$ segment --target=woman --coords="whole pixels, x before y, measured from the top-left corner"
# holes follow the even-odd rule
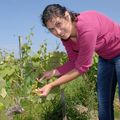
[[[69,59],[69,61],[63,65],[62,66],[50,71],[45,72],[42,77],[49,79],[54,76],[61,76],[56,80],[46,85],[38,90],[38,92],[41,92],[41,96],[47,96],[51,89],[52,89],[57,86],[61,85],[70,81],[81,75],[89,70],[89,69],[92,64],[92,59],[95,51],[99,56],[98,72],[97,87],[98,94],[99,112],[99,119],[102,120],[114,120],[114,115],[113,104],[115,92],[115,90],[117,82],[118,82],[119,88],[119,97],[120,95],[120,26],[116,23],[111,20],[107,17],[95,11],[88,11],[82,12],[79,14],[74,13],[69,11],[64,7],[58,4],[51,4],[53,5],[48,5],[44,10],[42,16],[42,22],[45,27],[53,34],[57,37],[61,39],[62,42],[66,49]]]

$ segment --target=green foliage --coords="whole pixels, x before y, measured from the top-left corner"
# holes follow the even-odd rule
[[[25,110],[25,111],[26,112],[21,115],[17,115],[13,118],[16,119],[26,119],[24,120],[29,119],[42,120],[51,118],[52,119],[56,119],[58,115],[60,119],[61,114],[61,110],[56,108],[60,108],[61,105],[59,104],[60,98],[60,89],[56,88],[49,96],[45,98],[41,98],[32,92],[39,86],[43,87],[42,86],[48,83],[46,82],[48,81],[44,81],[38,85],[37,81],[35,79],[38,75],[43,73],[43,72],[56,66],[62,64],[63,60],[63,58],[66,58],[65,53],[56,51],[56,52],[47,53],[47,43],[45,42],[41,45],[39,49],[36,53],[31,55],[31,47],[32,43],[31,38],[33,35],[33,33],[29,33],[31,34],[26,37],[27,42],[22,45],[20,49],[21,52],[22,50],[22,55],[20,59],[16,59],[14,56],[14,53],[9,54],[5,51],[0,51],[0,101],[0,108],[1,112],[0,116],[5,112],[4,109],[7,109],[17,103],[21,104]],[[32,109],[31,110],[31,105],[33,105]],[[51,81],[55,79],[53,77],[53,79]]]

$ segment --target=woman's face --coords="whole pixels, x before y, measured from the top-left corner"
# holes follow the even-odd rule
[[[46,24],[49,31],[57,37],[65,40],[69,38],[71,36],[72,28],[72,24],[70,16],[68,12],[66,12],[64,17],[63,18],[61,17],[53,17],[51,21],[50,19]]]

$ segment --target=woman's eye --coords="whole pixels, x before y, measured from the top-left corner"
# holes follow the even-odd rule
[[[57,27],[61,27],[61,23],[59,22],[57,23],[56,24]]]
[[[50,28],[49,30],[50,32],[54,32],[56,30],[54,28]]]
[[[50,31],[54,30],[54,28],[49,28]]]

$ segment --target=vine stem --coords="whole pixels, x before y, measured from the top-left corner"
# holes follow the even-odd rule
[[[20,36],[18,36],[19,42],[19,51],[20,63],[20,76],[23,77],[23,69],[22,56],[22,37]]]
[[[66,109],[66,104],[64,91],[64,87],[62,87],[64,86],[60,87],[60,93],[61,91],[60,95],[61,93],[61,98],[62,110],[63,120],[67,120]]]

